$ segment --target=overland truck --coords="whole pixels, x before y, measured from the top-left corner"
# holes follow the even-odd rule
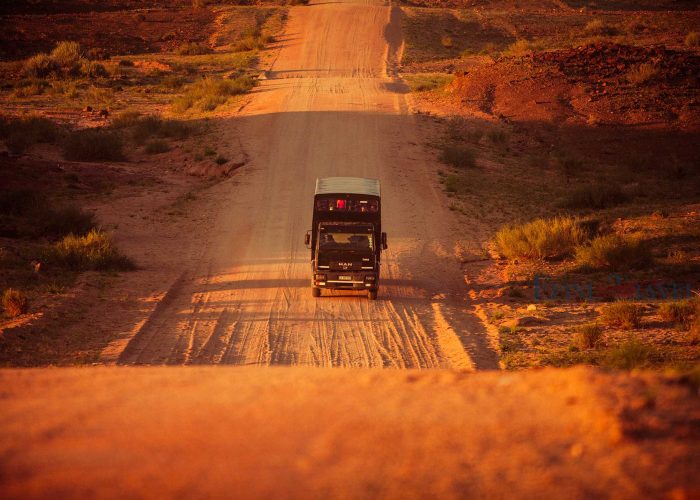
[[[387,234],[381,231],[381,205],[380,182],[374,179],[347,177],[330,177],[317,179],[313,206],[312,229],[305,235],[305,244],[311,251],[312,277],[311,284],[313,297],[320,297],[322,288],[352,290],[367,290],[369,299],[375,300],[378,294],[381,251],[387,249]]]

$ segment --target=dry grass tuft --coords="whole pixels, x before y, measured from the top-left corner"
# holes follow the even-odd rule
[[[146,143],[144,150],[145,153],[150,155],[157,154],[161,154],[170,151],[170,147],[166,141],[160,140],[152,140]]]
[[[84,236],[76,236],[71,234],[65,237],[53,246],[50,257],[56,264],[78,271],[94,270],[103,271],[126,271],[136,269],[133,261],[119,252],[109,235],[97,229],[93,229]]]
[[[664,302],[659,307],[659,314],[664,321],[682,325],[689,326],[697,307],[694,300],[679,300],[678,301]]]
[[[67,160],[76,161],[123,161],[125,158],[123,151],[123,143],[120,136],[114,132],[97,129],[83,129],[71,133],[67,138],[64,147],[64,155]]]
[[[639,327],[643,313],[643,306],[627,301],[618,301],[604,306],[601,311],[602,319],[606,325],[623,329],[630,330]]]
[[[685,45],[691,47],[699,47],[700,45],[700,34],[697,32],[691,32],[685,37],[684,41]]]
[[[439,156],[439,160],[444,163],[453,167],[462,169],[474,167],[476,164],[475,154],[469,147],[461,145],[449,144],[441,146],[441,151]]]
[[[219,106],[226,103],[230,97],[248,92],[255,86],[255,80],[250,76],[240,76],[234,79],[220,79],[209,77],[188,86],[184,94],[174,99],[172,103],[173,111],[182,113],[192,108],[197,108],[202,111],[211,111],[215,109]]]
[[[568,194],[561,204],[564,208],[579,209],[587,209],[594,210],[603,209],[615,206],[625,202],[629,199],[618,184],[606,183],[597,183],[580,186],[576,188]]]
[[[453,81],[454,77],[451,75],[443,73],[419,73],[415,74],[407,74],[403,76],[410,89],[414,92],[425,92],[443,88],[448,85]]]
[[[577,246],[575,253],[575,260],[581,268],[589,270],[607,270],[642,269],[649,266],[653,261],[651,251],[648,245],[638,237],[622,236],[615,234],[594,237],[588,244]]]
[[[595,348],[599,342],[602,335],[602,328],[596,323],[591,323],[580,326],[576,329],[574,337],[574,345],[582,350]]]
[[[498,231],[495,237],[495,245],[499,253],[509,259],[523,258],[530,259],[556,259],[571,255],[577,246],[583,243],[587,238],[586,232],[577,219],[569,217],[558,217],[553,219],[538,219],[523,225],[506,225]]]
[[[626,79],[630,84],[635,85],[640,85],[649,81],[654,77],[655,77],[658,71],[654,65],[650,63],[644,63],[630,70],[626,75]]]
[[[201,55],[208,54],[213,52],[211,48],[205,44],[193,42],[183,43],[176,50],[177,55]]]
[[[639,368],[643,368],[648,366],[654,353],[653,349],[649,346],[635,339],[630,339],[614,347],[608,352],[603,361],[603,364],[608,367],[623,370],[630,370]]]
[[[26,313],[28,311],[29,303],[27,296],[22,291],[10,288],[4,291],[2,298],[2,304],[6,317],[13,318]]]

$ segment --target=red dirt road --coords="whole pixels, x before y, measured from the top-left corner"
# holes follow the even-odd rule
[[[399,497],[499,497],[634,498],[700,493],[698,431],[700,405],[687,386],[644,377],[610,376],[583,369],[520,373],[286,368],[201,367],[80,368],[76,369],[1,370],[0,490],[4,498],[51,497],[236,497],[240,498]]]
[[[110,349],[119,364],[189,364],[296,365],[360,367],[498,369],[494,343],[471,310],[459,262],[479,247],[449,209],[419,135],[414,119],[408,112],[407,87],[391,73],[401,49],[401,33],[397,10],[383,4],[322,2],[291,9],[284,36],[279,37],[268,77],[255,89],[250,103],[221,125],[226,141],[242,144],[251,162],[238,171],[234,180],[210,192],[219,217],[211,217],[208,241],[202,242],[200,255],[183,265],[182,271],[148,319],[123,343]],[[365,294],[325,292],[319,300],[310,297],[310,254],[302,239],[310,225],[315,178],[330,176],[361,176],[381,179],[383,195],[383,226],[389,234],[389,250],[383,257],[379,301],[368,301]]]

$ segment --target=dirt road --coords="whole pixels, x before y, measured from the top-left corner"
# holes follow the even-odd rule
[[[0,370],[3,403],[0,407],[0,490],[5,498],[91,497],[238,498],[641,498],[695,498],[700,489],[697,473],[700,407],[685,385],[651,376],[605,375],[590,369],[552,370],[519,373],[397,370],[218,367],[99,367],[78,369]]]
[[[472,369],[498,368],[497,356],[484,329],[470,311],[458,259],[470,250],[436,185],[435,171],[428,163],[412,117],[407,112],[407,89],[391,69],[402,51],[398,11],[379,3],[313,2],[308,6],[291,9],[288,25],[275,50],[273,64],[248,105],[224,125],[230,141],[241,141],[250,160],[233,181],[218,189],[220,213],[211,220],[210,240],[203,243],[199,260],[188,265],[118,358],[121,364],[182,364],[295,365],[371,367],[454,367]],[[383,190],[384,226],[389,234],[389,250],[383,261],[379,301],[373,302],[352,293],[327,293],[320,300],[311,298],[309,254],[303,243],[304,232],[310,228],[314,179],[326,176],[360,176],[380,178]]]

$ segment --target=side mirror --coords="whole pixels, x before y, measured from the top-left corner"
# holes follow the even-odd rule
[[[382,232],[381,235],[381,241],[382,249],[385,250],[388,248],[387,241],[387,234],[386,232]]]
[[[310,248],[311,236],[310,231],[307,231],[306,235],[305,233],[304,243],[307,248]]]

